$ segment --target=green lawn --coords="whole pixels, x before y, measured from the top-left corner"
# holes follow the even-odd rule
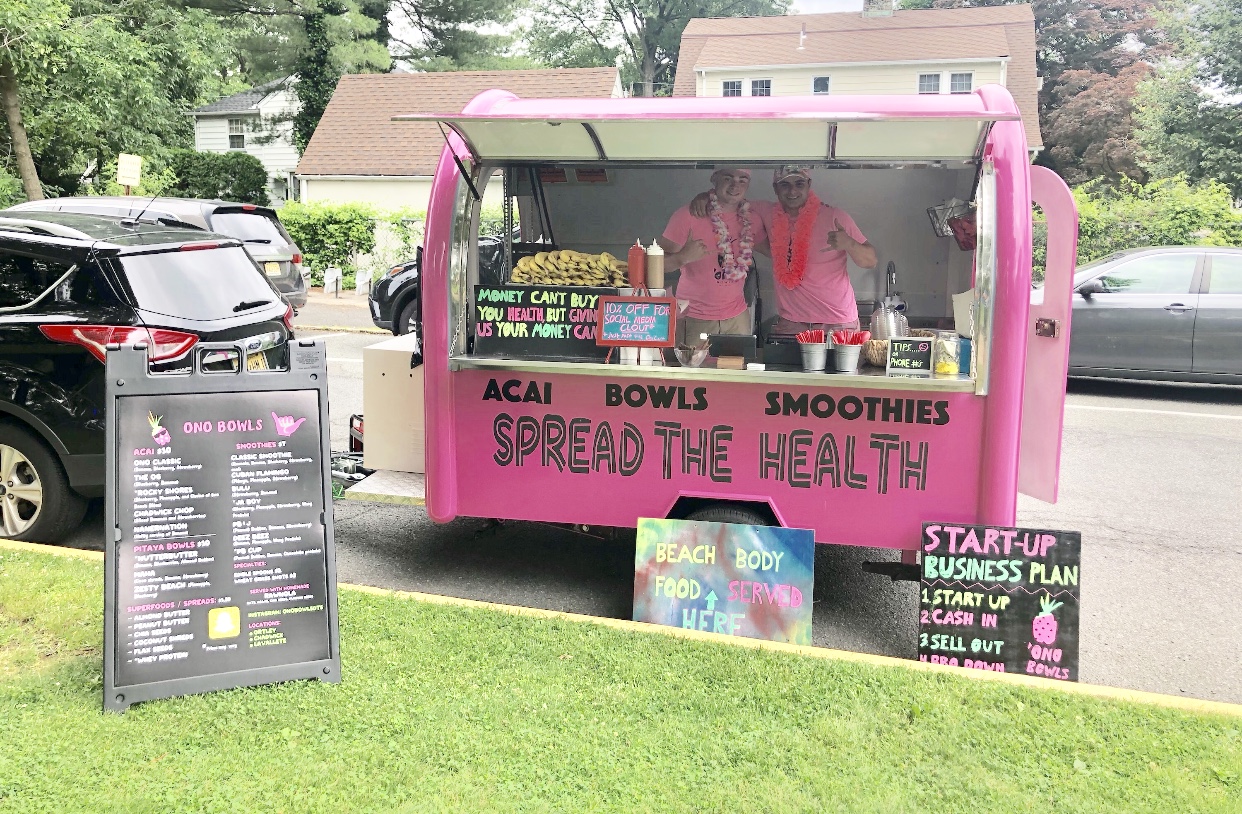
[[[0,811],[281,812],[478,810],[795,812],[800,811],[1081,811],[1238,812],[1242,807],[1242,721],[910,671],[618,631],[600,625],[540,619],[349,592],[340,594],[344,683],[337,685],[302,682],[148,703],[121,716],[101,713],[101,567],[98,563],[0,550]]]

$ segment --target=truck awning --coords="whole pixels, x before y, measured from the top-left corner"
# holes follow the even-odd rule
[[[980,156],[988,129],[994,122],[1020,120],[1016,112],[985,110],[978,96],[965,94],[950,103],[927,101],[927,97],[835,97],[832,108],[815,97],[782,97],[759,99],[712,99],[574,100],[514,100],[494,105],[491,111],[475,113],[397,115],[393,121],[437,122],[457,132],[478,162],[526,161],[569,162],[620,161],[693,161],[697,162],[971,160]],[[847,110],[842,101],[867,100],[870,104]]]

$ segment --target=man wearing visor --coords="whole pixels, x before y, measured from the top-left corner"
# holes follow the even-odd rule
[[[773,184],[777,202],[753,201],[750,207],[761,219],[769,244],[758,249],[772,258],[778,316],[770,331],[773,336],[791,336],[808,329],[822,329],[827,333],[841,329],[860,328],[855,296],[849,276],[847,258],[863,269],[873,269],[877,264],[876,251],[859,229],[850,215],[842,209],[823,203],[811,189],[811,167],[784,165],[775,170]],[[701,219],[706,215],[707,195],[699,195],[691,204],[690,211]]]
[[[745,295],[746,280],[753,263],[753,247],[767,239],[764,224],[746,199],[751,173],[746,169],[728,167],[715,170],[711,177],[712,189],[705,197],[705,217],[693,217],[689,205],[675,211],[658,241],[665,254],[665,271],[681,270],[674,296],[689,303],[677,320],[679,341],[694,343],[701,334],[752,334],[751,319]]]

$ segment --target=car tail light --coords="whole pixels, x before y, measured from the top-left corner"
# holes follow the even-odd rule
[[[295,315],[295,312],[292,305],[288,305],[285,313],[282,318],[284,324],[288,331],[292,334],[294,327],[292,321]]]
[[[301,252],[293,254],[291,261],[294,265],[301,265],[303,260]]]
[[[244,211],[253,211],[257,209],[257,206],[253,204],[243,204],[240,208]]]
[[[200,242],[194,242],[182,244],[179,248],[180,251],[192,251],[214,249],[219,248],[222,244],[212,241],[204,241]]]
[[[169,361],[185,355],[199,340],[198,335],[166,329],[150,329],[139,326],[120,326],[65,324],[39,325],[42,333],[51,341],[79,345],[85,348],[101,362],[105,362],[106,346],[111,343],[122,344],[143,343],[147,345],[149,360],[153,362]]]

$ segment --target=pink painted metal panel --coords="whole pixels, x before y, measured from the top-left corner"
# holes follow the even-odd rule
[[[1027,329],[1027,352],[1021,434],[1019,488],[1022,493],[1050,503],[1057,501],[1072,313],[1073,279],[1076,263],[1078,216],[1073,196],[1062,179],[1048,168],[1033,166],[1031,170],[1031,198],[1044,212],[1048,229],[1047,254],[1044,288],[1033,295]],[[1036,321],[1042,317],[1059,323],[1059,336],[1036,336]]]
[[[1025,134],[1020,121],[999,122],[993,127],[988,144],[996,175],[996,281],[989,388],[986,398],[978,523],[1012,526],[1016,518],[1018,459],[1026,344],[1025,328],[1029,301],[1031,257],[1031,229],[1028,155]],[[1016,110],[1016,104],[1004,88],[990,84],[977,91],[989,108]]]
[[[983,401],[972,394],[851,388],[845,376],[829,387],[787,387],[778,385],[684,380],[626,379],[621,368],[615,377],[522,374],[471,370],[454,373],[457,468],[460,512],[466,515],[632,527],[640,516],[664,517],[680,496],[766,502],[785,526],[815,529],[818,542],[912,549],[918,545],[921,521],[932,518],[971,523],[976,515]]]

